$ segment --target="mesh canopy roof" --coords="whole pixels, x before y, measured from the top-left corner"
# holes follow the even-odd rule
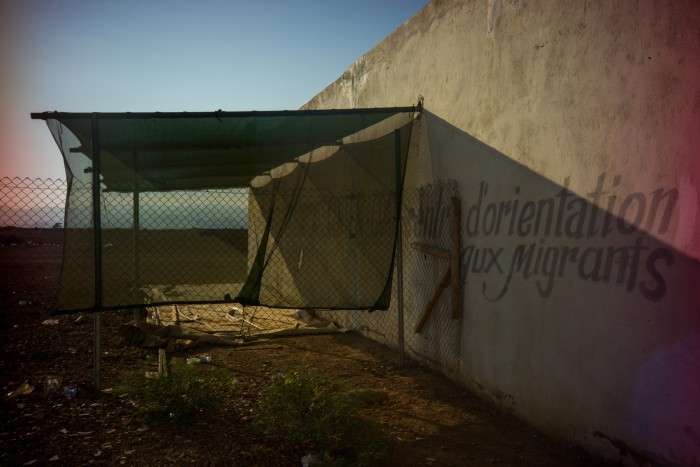
[[[401,108],[255,112],[163,113],[71,113],[51,112],[32,114],[32,118],[46,120],[64,158],[69,184],[65,218],[64,257],[57,309],[63,311],[115,309],[159,304],[232,302],[288,308],[385,309],[389,306],[401,185],[410,139],[414,107]]]
[[[71,155],[78,154],[92,159],[93,116],[98,119],[98,124],[102,182],[108,191],[132,191],[135,185],[139,191],[156,191],[247,186],[252,178],[321,146],[337,144],[339,140],[403,111],[414,110],[411,108],[335,110],[184,113],[99,113],[95,114],[48,112],[31,116],[55,122],[68,129],[77,138],[64,154],[71,169],[74,164]]]

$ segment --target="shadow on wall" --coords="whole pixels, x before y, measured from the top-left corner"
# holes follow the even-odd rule
[[[700,306],[696,300],[700,286],[700,263],[662,239],[671,238],[680,221],[678,186],[651,186],[641,192],[625,193],[618,190],[621,180],[635,173],[608,173],[589,166],[598,182],[584,193],[573,193],[568,186],[579,174],[565,174],[560,182],[548,180],[427,111],[423,112],[431,158],[420,162],[409,180],[430,180],[426,173],[432,171],[432,181],[408,191],[405,197],[419,196],[431,185],[455,178],[462,200],[462,265],[465,288],[461,354],[463,376],[492,397],[497,393],[512,395],[512,409],[542,428],[558,431],[595,450],[668,464],[697,465],[700,461]],[[417,202],[417,208],[405,210],[411,238],[426,244],[440,237],[440,228],[451,228],[439,218],[440,207]],[[413,272],[407,271],[409,287]]]

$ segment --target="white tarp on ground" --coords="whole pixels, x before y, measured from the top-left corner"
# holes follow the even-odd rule
[[[283,336],[343,332],[347,331],[334,323],[317,317],[313,311],[301,310],[274,309],[258,306],[247,307],[239,304],[217,304],[213,305],[173,305],[147,308],[147,319],[130,322],[122,326],[122,335],[129,344],[150,347],[162,347],[176,350],[200,344],[213,345],[241,345],[250,341]],[[157,301],[176,298],[181,292],[179,286],[170,288],[167,293],[168,297],[153,297]],[[161,296],[163,288],[155,288]]]

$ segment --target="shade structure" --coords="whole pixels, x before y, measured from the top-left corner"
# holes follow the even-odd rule
[[[342,138],[360,131],[399,113],[412,112],[412,107],[394,108],[286,111],[147,113],[78,113],[48,112],[32,114],[32,118],[40,118],[69,130],[77,140],[67,141],[71,147],[62,147],[69,169],[83,156],[92,159],[93,121],[97,120],[102,182],[107,190],[129,192],[137,185],[139,191],[160,191],[247,186],[252,178],[319,147],[337,145]],[[58,136],[57,143],[65,146]]]
[[[252,112],[164,113],[80,113],[44,112],[31,117],[45,120],[62,152],[70,185],[65,219],[66,239],[58,309],[63,311],[98,310],[176,303],[217,303],[226,301],[295,308],[383,309],[388,308],[402,176],[412,127],[413,107],[396,108]],[[370,271],[371,281],[349,276],[366,275]],[[321,290],[337,290],[333,293],[317,293]]]

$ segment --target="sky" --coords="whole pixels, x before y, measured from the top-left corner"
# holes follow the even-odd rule
[[[138,0],[0,0],[0,177],[66,178],[61,155],[44,121],[30,119],[30,113],[48,111],[78,112],[203,111],[276,110],[297,109],[337,79],[353,63],[420,10],[429,0]]]

